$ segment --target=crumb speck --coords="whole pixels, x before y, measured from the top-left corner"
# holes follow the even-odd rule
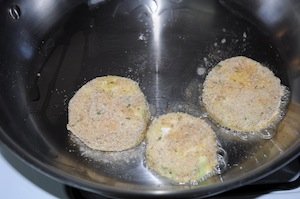
[[[264,158],[267,158],[267,155],[265,154],[263,154]]]
[[[145,35],[142,33],[140,33],[138,39],[138,40],[143,41],[147,40],[146,39]]]
[[[197,74],[200,76],[204,75],[206,71],[207,70],[203,67],[198,67],[197,70]]]

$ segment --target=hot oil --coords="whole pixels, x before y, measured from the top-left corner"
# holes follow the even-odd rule
[[[143,159],[143,155],[145,148],[145,142],[143,142],[138,146],[134,148],[123,151],[115,152],[108,152],[96,150],[93,149],[84,144],[80,139],[71,133],[70,134],[70,139],[77,147],[77,149],[81,156],[89,159],[95,162],[99,162],[107,164],[111,166],[125,164],[137,164]]]
[[[152,20],[149,16],[149,20],[141,21],[145,27],[145,31],[137,30],[133,40],[122,32],[121,38],[125,38],[132,43],[121,42],[117,43],[109,37],[109,38],[104,37],[112,34],[99,34],[101,39],[93,41],[90,37],[89,49],[96,49],[97,54],[93,59],[97,60],[92,63],[88,60],[83,61],[85,70],[80,74],[89,78],[99,75],[116,74],[128,77],[139,82],[143,91],[148,98],[149,103],[153,110],[151,114],[157,116],[164,113],[173,112],[184,112],[203,119],[207,121],[215,130],[217,134],[228,135],[228,137],[220,136],[218,137],[222,143],[223,147],[219,146],[218,155],[217,153],[218,164],[212,172],[195,182],[191,182],[185,185],[200,185],[209,178],[216,175],[220,175],[228,168],[227,164],[235,165],[234,161],[237,156],[230,154],[229,150],[232,145],[226,145],[226,143],[231,142],[232,136],[237,137],[243,141],[241,145],[246,145],[251,138],[264,139],[269,139],[275,134],[276,130],[277,124],[259,133],[247,133],[235,132],[216,125],[209,120],[206,112],[199,104],[199,96],[201,96],[201,87],[205,77],[211,68],[218,62],[229,57],[240,55],[249,55],[254,58],[269,57],[271,53],[264,46],[266,42],[264,39],[252,38],[257,32],[253,31],[246,23],[236,23],[235,19],[229,18],[232,22],[227,28],[219,27],[221,30],[210,30],[208,26],[209,39],[205,34],[201,35],[205,30],[206,24],[200,26],[196,20],[188,20],[186,25],[187,29],[195,27],[201,27],[200,34],[181,36],[185,32],[180,32],[179,37],[174,39],[168,35],[164,38],[164,31],[158,32],[158,26],[151,26]],[[87,159],[93,161],[93,165],[108,165],[106,172],[113,175],[122,164],[129,165],[128,168],[133,164],[143,163],[144,175],[150,173],[145,161],[144,156],[145,142],[135,148],[126,151],[118,152],[105,152],[93,150],[86,146],[77,138],[70,135],[72,141],[77,147],[75,152]],[[176,78],[177,73],[171,73],[175,78],[171,79],[171,75],[165,75],[178,68],[189,68],[186,66],[193,66],[196,74],[179,78],[189,71],[181,71]],[[168,87],[173,80],[181,83],[174,86],[186,88],[182,93],[167,92],[172,89]],[[289,93],[286,98],[282,100],[281,105],[280,120],[284,117]],[[194,12],[187,12],[185,8],[176,20],[180,21],[186,13],[192,16],[200,11]],[[90,25],[92,35],[97,31],[106,30],[106,28],[98,27],[94,25]],[[177,26],[175,20],[169,27],[170,22],[165,22],[161,27],[170,29]],[[184,51],[191,46],[184,46],[192,40],[193,46],[198,46],[192,51]],[[227,12],[224,17],[214,16],[206,21],[209,21],[215,18],[227,20],[230,15]],[[182,45],[179,52],[184,56],[179,57],[176,53],[176,47]],[[173,19],[175,11],[172,9],[172,17],[166,17],[166,19]],[[201,46],[206,46],[210,41],[212,45],[205,49]],[[174,183],[166,179],[162,184]],[[162,44],[160,49],[158,45],[152,45],[153,42]],[[211,14],[205,13],[204,17],[198,17],[204,19]],[[114,46],[121,50],[117,50],[115,54],[109,54],[115,51]],[[160,40],[151,33],[162,36]],[[105,51],[101,51],[100,45],[106,47]],[[117,14],[123,9],[119,10],[112,18],[117,18]],[[128,28],[131,24],[121,22]],[[164,71],[164,66],[172,66],[172,68],[168,68]],[[169,41],[174,40],[175,46],[168,45],[173,43]],[[241,168],[242,161],[236,164]],[[185,59],[190,60],[187,62],[179,62]],[[153,172],[156,178],[162,178]],[[147,52],[153,47],[154,52]],[[104,54],[98,57],[99,52]],[[152,15],[139,15],[145,17]],[[191,82],[188,86],[183,84]],[[122,27],[122,24],[117,24],[118,26]],[[203,41],[197,39],[204,38]],[[257,45],[261,48],[256,49]],[[162,50],[167,48],[166,52]],[[123,169],[124,173],[128,172]],[[158,19],[157,15],[154,19]],[[230,159],[226,156],[230,155]],[[137,41],[136,46],[134,42]]]
[[[216,133],[219,139],[221,139],[222,143],[230,142],[232,136],[246,142],[258,139],[270,139],[275,135],[278,124],[284,117],[290,97],[290,92],[286,86],[283,90],[284,94],[281,100],[278,120],[274,121],[269,127],[258,132],[240,132],[227,129],[215,123],[209,119],[209,116],[199,98],[201,99],[201,93],[203,88],[202,84],[202,80],[193,79],[182,91],[181,95],[184,96],[178,101],[167,100],[167,105],[164,113],[175,112],[184,112],[203,119],[209,123]],[[186,183],[178,183],[165,178],[157,174],[148,167],[144,154],[145,154],[146,143],[144,142],[139,146],[135,148],[120,152],[104,152],[91,149],[74,136],[71,136],[72,141],[78,145],[78,150],[82,157],[88,158],[94,162],[100,162],[109,165],[110,168],[114,169],[118,169],[120,165],[124,164],[127,165],[138,165],[141,163],[144,170],[148,171],[150,175],[162,184],[184,185],[189,186],[195,186],[200,185],[212,177],[220,175],[221,176],[228,167],[228,156],[226,147],[222,147],[220,143],[218,143],[218,148],[217,159],[218,163],[214,169],[199,180]],[[239,164],[233,164],[242,169],[244,168]],[[122,179],[127,177],[120,176]],[[224,133],[228,137],[224,137]]]

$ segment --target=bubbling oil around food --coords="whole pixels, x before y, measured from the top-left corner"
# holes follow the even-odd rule
[[[176,182],[169,179],[160,175],[150,168],[147,163],[146,157],[144,155],[143,163],[144,167],[156,177],[161,182],[164,184],[184,185],[191,186],[195,186],[199,185],[203,182],[212,177],[217,175],[221,175],[226,169],[228,164],[228,156],[226,151],[222,147],[219,141],[217,139],[217,164],[213,170],[209,173],[197,180],[195,180],[188,182]]]
[[[288,88],[289,87],[283,86],[283,95],[281,99],[276,118],[268,127],[263,129],[259,131],[245,132],[233,130],[220,125],[221,124],[216,124],[213,120],[209,118],[209,114],[207,112],[206,114],[210,121],[211,125],[215,126],[217,130],[217,132],[223,133],[228,135],[232,135],[244,141],[248,141],[248,140],[260,138],[261,139],[271,139],[276,133],[278,126],[280,122],[284,117],[287,111],[287,109],[290,99],[290,92]],[[200,100],[200,103],[201,109],[205,110],[202,100]]]
[[[84,144],[80,139],[71,133],[70,134],[70,141],[75,144],[77,149],[73,151],[75,152],[79,152],[82,157],[88,158],[96,162],[101,163],[109,164],[111,166],[115,165],[134,164],[138,163],[139,161],[143,159],[142,155],[143,155],[145,148],[145,142],[143,142],[139,145],[136,147],[126,150],[113,152],[101,151],[93,149]]]
[[[226,169],[227,168],[227,164],[228,160],[227,153],[222,147],[218,141],[217,159],[217,164],[213,170],[209,173],[204,176],[198,180],[196,181],[191,181],[188,183],[179,183],[182,184],[191,185],[195,186],[198,185],[203,182],[207,180],[207,179],[217,175],[221,175]]]

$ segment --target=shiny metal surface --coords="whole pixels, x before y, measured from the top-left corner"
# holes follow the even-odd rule
[[[33,1],[16,1],[13,5],[7,2],[0,2],[1,12],[6,16],[0,20],[0,24],[5,24],[5,30],[1,32],[0,83],[0,105],[2,113],[0,117],[0,135],[1,141],[28,162],[40,170],[70,185],[94,192],[118,197],[141,196],[160,196],[182,197],[207,196],[235,188],[259,179],[279,168],[298,156],[300,145],[300,103],[300,72],[300,38],[297,34],[300,30],[299,6],[293,1],[288,1],[283,9],[278,9],[282,4],[280,0],[258,1],[223,1],[203,0],[197,1],[163,0],[86,1],[53,1],[45,0],[37,2]],[[223,174],[214,177],[196,186],[184,186],[172,185],[151,174],[143,165],[143,145],[135,150],[118,154],[88,153],[72,142],[66,129],[68,101],[77,89],[92,78],[108,74],[126,76],[138,81],[150,104],[151,111],[154,116],[173,111],[182,111],[199,116],[205,115],[198,102],[201,86],[208,71],[219,61],[237,55],[248,56],[268,66],[291,90],[291,99],[286,116],[278,128],[277,134],[270,140],[244,140],[218,132],[218,137],[228,156],[227,167]],[[10,8],[19,8],[19,19],[11,16]]]

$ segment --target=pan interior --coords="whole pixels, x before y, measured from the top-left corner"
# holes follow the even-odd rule
[[[298,103],[292,100],[286,116],[278,128],[277,133],[271,140],[255,139],[245,141],[229,135],[217,133],[222,146],[227,153],[226,169],[221,175],[215,176],[196,186],[173,186],[151,173],[145,168],[143,156],[144,145],[128,151],[117,153],[107,153],[91,151],[75,141],[66,129],[67,119],[67,108],[69,100],[82,85],[95,77],[107,75],[117,75],[130,78],[138,82],[150,105],[152,115],[156,116],[173,111],[181,111],[202,117],[204,113],[199,104],[200,88],[208,71],[220,61],[230,57],[242,55],[258,61],[272,70],[282,81],[283,85],[290,86],[291,82],[287,73],[287,64],[269,37],[252,24],[234,15],[216,1],[179,1],[175,0],[165,1],[132,1],[103,1],[99,4],[86,4],[79,6],[69,15],[67,20],[51,29],[35,51],[35,56],[27,64],[20,67],[21,74],[12,74],[10,80],[10,91],[15,98],[10,99],[17,104],[17,99],[24,103],[11,109],[16,115],[21,109],[19,130],[23,129],[21,138],[18,129],[11,130],[10,138],[38,159],[80,179],[95,183],[122,188],[127,187],[139,190],[181,190],[218,185],[244,176],[266,165],[277,158],[297,142],[299,125],[294,122],[299,119],[300,109]]]

